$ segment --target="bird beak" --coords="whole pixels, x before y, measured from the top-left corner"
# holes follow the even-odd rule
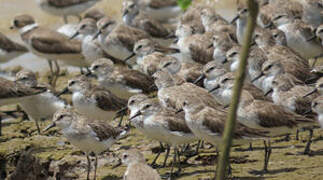
[[[97,78],[97,76],[96,75],[91,72],[93,71],[88,71],[85,75],[86,77],[93,78]]]
[[[252,84],[254,82],[263,76],[264,76],[264,73],[262,71],[259,75],[252,80],[251,79]]]
[[[200,75],[193,83],[196,84],[197,84],[202,81],[206,78],[205,74]]]
[[[269,95],[272,91],[273,93],[273,89],[271,89],[267,91],[264,95],[265,96]]]
[[[237,21],[239,19],[240,15],[239,14],[237,15],[231,20],[230,24],[236,23],[234,22]]]
[[[93,37],[92,40],[94,40],[98,38],[98,37],[101,33],[100,29]]]
[[[12,30],[16,28],[14,26],[10,26],[9,29]]]
[[[313,36],[305,40],[307,41],[311,41],[315,39],[316,37],[314,34]]]
[[[53,121],[53,123],[49,125],[44,129],[43,128],[43,132],[45,132],[52,128],[56,126],[56,125]]]
[[[76,37],[80,34],[79,31],[77,31],[69,38],[70,40],[75,38]]]
[[[315,89],[309,92],[302,97],[306,97],[311,95],[318,91],[318,89],[316,87]]]
[[[142,115],[141,111],[138,111],[134,116],[130,117],[129,121],[130,121],[139,116]]]
[[[220,85],[217,84],[213,89],[209,90],[209,93],[211,93],[220,88]]]
[[[226,57],[222,62],[222,64],[224,64],[228,63],[228,59]]]
[[[64,94],[68,93],[69,91],[68,87],[65,87],[61,92],[56,95],[58,97],[59,97]]]
[[[136,55],[137,54],[133,52],[130,56],[125,59],[124,58],[124,62],[126,62]]]

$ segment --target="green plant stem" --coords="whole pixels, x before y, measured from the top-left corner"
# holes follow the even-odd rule
[[[227,167],[230,153],[230,149],[232,144],[233,138],[233,133],[235,128],[236,120],[236,115],[240,99],[243,83],[245,78],[245,74],[247,63],[247,59],[249,51],[251,45],[252,35],[254,31],[256,25],[256,21],[258,12],[258,5],[255,0],[248,0],[248,12],[249,12],[247,25],[246,30],[244,35],[244,39],[242,47],[239,66],[238,70],[236,74],[235,81],[231,103],[229,111],[228,118],[226,122],[225,129],[223,135],[223,143],[221,147],[220,156],[218,163],[216,174],[216,180],[223,180],[225,177]]]

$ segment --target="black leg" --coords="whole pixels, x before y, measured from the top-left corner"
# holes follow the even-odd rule
[[[89,178],[90,176],[91,167],[91,163],[90,158],[88,152],[86,155],[88,164],[87,171],[87,180],[91,179]]]
[[[266,173],[268,172],[268,165],[270,156],[272,151],[271,144],[270,140],[268,140],[267,144],[265,140],[264,142],[265,150],[265,158],[263,172]]]
[[[120,120],[118,124],[118,127],[121,127],[124,115],[121,115]]]
[[[38,119],[36,119],[34,120],[36,125],[38,134],[39,134],[40,136],[41,132]]]
[[[253,151],[253,147],[251,141],[249,144],[249,151]]]
[[[309,129],[309,136],[306,146],[304,150],[304,154],[310,155],[310,150],[311,152],[310,148],[312,141],[313,133],[313,129]]]
[[[163,164],[164,165],[161,167],[166,167],[167,161],[170,151],[170,147],[171,146],[167,145],[165,158]]]
[[[177,152],[177,148],[175,145],[174,149],[173,162],[172,160],[171,166],[170,179],[172,179],[173,175],[174,164],[176,164],[177,158],[176,160]]]
[[[298,142],[299,138],[299,129],[297,129],[296,132],[296,139]]]
[[[160,142],[160,146],[161,146],[159,151],[155,158],[154,159],[151,164],[152,167],[156,167],[156,162],[163,150],[162,144]]]
[[[94,180],[96,180],[96,174],[98,161],[97,154],[95,154],[95,158],[94,171]]]
[[[177,157],[178,169],[176,172],[177,177],[180,173],[182,169],[181,168],[180,151],[179,153],[179,151],[176,147],[175,150],[175,152]]]

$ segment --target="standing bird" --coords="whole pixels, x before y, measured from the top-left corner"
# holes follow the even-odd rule
[[[92,85],[89,79],[84,76],[79,76],[79,77],[72,79],[68,81],[68,90],[73,93],[72,98],[73,104],[77,111],[82,114],[91,118],[101,120],[112,120],[113,116],[114,116],[115,112],[119,110],[127,105],[127,101],[118,97],[110,92],[110,91],[102,87]]]
[[[90,152],[95,154],[94,171],[94,180],[96,179],[96,173],[98,162],[98,155],[103,152],[108,150],[117,140],[124,137],[127,133],[127,129],[116,128],[109,125],[109,124],[97,121],[94,119],[89,119],[85,116],[83,116],[74,111],[70,109],[64,109],[55,113],[53,119],[53,123],[43,130],[46,131],[56,126],[60,128],[62,133],[67,139],[71,144],[77,147],[83,151],[86,155],[88,164],[87,171],[87,180],[89,179],[91,168]]]
[[[75,16],[79,18],[80,21],[82,19],[81,18],[80,14],[96,4],[96,3],[100,1],[101,0],[36,0],[37,5],[44,11],[50,14],[57,16],[63,16],[64,21],[65,25],[68,21],[67,17],[70,16]]]
[[[37,24],[32,16],[28,15],[19,15],[14,18],[13,23],[12,29],[18,29],[20,32],[21,38],[24,42],[29,50],[34,54],[40,57],[47,59],[50,69],[52,76],[51,80],[51,84],[55,87],[56,82],[59,75],[60,69],[57,60],[60,60],[67,64],[75,66],[85,67],[90,65],[84,60],[84,56],[82,54],[82,43],[77,40],[71,40],[66,36],[60,33],[45,27],[42,27]],[[54,62],[56,66],[56,70],[54,73],[52,62]]]
[[[35,121],[38,132],[40,135],[40,128],[38,123],[40,120],[51,119],[52,119],[54,113],[59,110],[63,109],[66,105],[64,101],[60,98],[56,97],[50,89],[47,89],[47,91],[43,93],[33,96],[27,99],[20,102],[20,104],[22,108],[27,114],[29,118],[34,120]],[[43,85],[38,83],[36,76],[33,72],[29,71],[21,71],[16,74],[16,78],[15,82],[19,84],[24,85],[31,88],[47,88],[47,87]]]

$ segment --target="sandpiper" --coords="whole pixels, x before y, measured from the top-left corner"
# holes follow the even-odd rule
[[[306,97],[303,95],[310,91],[314,91],[312,90],[315,88],[304,85],[295,85],[290,79],[283,76],[278,76],[274,78],[272,82],[273,90],[272,98],[274,103],[282,106],[286,108],[299,114],[303,114],[304,115],[311,110],[311,104],[312,100],[318,96],[319,96],[319,93],[313,93],[313,94]]]
[[[180,7],[177,5],[177,1],[175,0],[146,0],[144,1],[132,0],[137,3],[139,8],[141,9],[150,16],[155,19],[162,22],[166,22],[171,20],[177,17],[182,12]]]
[[[32,119],[35,121],[38,132],[39,134],[40,132],[40,128],[38,123],[40,120],[51,119],[52,119],[54,113],[59,110],[64,108],[66,106],[65,102],[54,95],[52,91],[48,88],[46,92],[33,96],[27,99],[20,102],[20,104],[24,111],[26,112],[30,119]],[[37,80],[36,76],[33,72],[29,71],[21,71],[16,74],[16,78],[15,82],[19,84],[24,85],[30,88],[47,88],[47,87],[43,85],[38,83]]]
[[[117,140],[124,137],[127,133],[126,129],[117,128],[113,127],[108,124],[102,122],[96,121],[93,119],[89,119],[85,116],[79,114],[71,109],[63,109],[55,113],[53,119],[53,123],[48,126],[44,131],[56,126],[60,128],[62,133],[68,140],[71,144],[77,147],[86,153],[88,165],[87,170],[87,180],[89,180],[90,172],[91,168],[90,153],[95,153],[94,174],[94,179],[96,179],[96,173],[98,161],[98,155],[103,152],[108,150]]]
[[[68,90],[73,93],[72,98],[73,104],[77,111],[82,114],[91,118],[101,120],[111,120],[116,111],[126,106],[127,102],[126,100],[120,98],[113,94],[108,90],[102,87],[92,85],[90,81],[86,76],[80,76],[75,78],[68,81]]]
[[[215,33],[219,33],[223,32],[228,33],[231,39],[236,41],[236,34],[234,26],[229,24],[228,22],[223,19],[220,15],[215,12],[215,9],[209,8],[204,8],[201,12],[200,14],[202,23],[206,32]]]
[[[134,54],[132,54],[137,56],[136,63],[139,66],[138,69],[146,74],[151,75],[157,71],[158,69],[158,65],[162,62],[168,60],[166,59],[171,59],[175,58],[168,55],[166,54],[170,54],[179,53],[178,49],[172,48],[164,47],[153,41],[149,39],[142,39],[135,43],[134,50],[133,49]]]
[[[255,32],[254,38],[256,43],[267,55],[269,59],[272,59],[272,56],[279,57],[280,55],[281,59],[278,59],[283,63],[288,62],[294,64],[299,67],[308,68],[309,66],[308,60],[303,58],[298,54],[290,48],[284,45],[280,45],[283,41],[287,41],[285,36],[275,37],[274,33],[279,36],[283,34],[278,32],[273,31],[263,30],[257,30],[259,31]],[[280,40],[277,38],[281,38]],[[308,70],[307,73],[309,72]]]
[[[179,153],[177,147],[179,145],[189,143],[194,141],[197,139],[185,123],[183,114],[178,114],[174,111],[163,109],[162,107],[156,99],[147,99],[139,104],[139,110],[134,116],[130,117],[130,122],[134,118],[142,115],[142,125],[145,130],[145,134],[149,137],[158,141],[163,142],[173,147],[174,147],[174,159],[172,164],[171,175],[172,177],[173,167],[175,162],[177,162],[176,156],[179,160]],[[178,174],[181,169],[179,165]]]
[[[178,27],[176,31],[176,35],[178,38],[177,44],[184,59],[187,60],[187,59],[193,61],[203,64],[205,64],[213,59],[213,53],[214,49],[212,46],[213,42],[212,41],[211,35],[207,34],[195,34],[194,31],[195,31],[193,26],[184,24],[179,26]]]
[[[67,23],[67,17],[70,16],[77,16],[81,21],[81,17],[80,14],[96,4],[96,3],[100,1],[101,0],[66,0],[62,1],[58,0],[36,0],[36,2],[41,9],[46,12],[53,15],[58,16],[63,16],[64,22]]]
[[[146,164],[146,161],[143,154],[138,150],[132,149],[134,150],[129,150],[123,153],[121,159],[123,164],[127,165],[127,168],[124,174],[123,179],[126,180],[161,180],[160,176],[157,171]]]
[[[47,89],[48,88],[38,87],[29,87],[12,81],[2,78],[0,78],[0,97],[1,101],[0,102],[0,106],[12,104],[16,104],[21,102],[32,97],[32,96],[37,95],[46,91]]]
[[[236,42],[229,36],[231,35],[225,32],[215,32],[213,35],[213,45],[214,49],[213,54],[213,59],[219,62],[220,63],[225,63],[227,59],[226,58],[227,51],[228,51],[235,46],[236,46]],[[234,62],[233,60],[232,62]]]
[[[323,127],[323,97],[322,95],[313,100],[312,105],[312,110],[318,114],[318,121],[322,129]]]
[[[310,27],[299,19],[292,19],[291,15],[286,15],[286,13],[278,13],[273,19],[273,21],[277,27],[277,28],[281,30],[285,33],[287,40],[287,45],[304,58],[307,59],[315,57],[321,54],[322,54],[323,48],[320,43],[316,40],[308,41],[306,40],[313,36],[313,33]]]
[[[285,76],[285,77],[290,79],[293,83],[298,84],[304,84],[304,81],[301,80],[293,75],[297,73],[292,74],[286,71],[285,70],[285,69],[294,70],[298,71],[300,73],[304,73],[305,71],[306,70],[303,71],[297,67],[293,66],[294,65],[286,64],[290,66],[283,66],[283,64],[279,61],[275,59],[272,59],[268,60],[263,63],[261,72],[253,79],[252,78],[252,83],[260,78],[264,77],[263,82],[263,88],[262,90],[266,93],[264,94],[270,93],[268,92],[272,90],[272,83],[273,79],[277,76]],[[290,69],[293,68],[295,69]]]
[[[96,75],[101,86],[108,87],[106,88],[113,87],[117,87],[126,91],[132,93],[148,93],[152,91],[154,89],[150,88],[153,86],[153,79],[151,78],[147,75],[140,72],[139,71],[130,69],[124,66],[117,66],[109,59],[102,58],[97,60],[93,62],[90,69],[92,73]]]
[[[184,81],[189,82],[193,83],[202,73],[201,71],[202,69],[202,65],[197,63],[181,62],[176,58],[168,58],[168,59],[161,61],[159,65],[159,69],[163,70],[167,70],[170,74],[179,76],[180,78],[186,80]]]
[[[176,85],[176,83],[171,75],[167,72],[161,71],[157,71],[153,76],[156,85],[158,89],[158,99],[160,100],[161,104],[163,107],[172,109],[177,110],[182,110],[182,102],[187,99],[195,99],[203,103],[207,106],[209,106],[215,108],[221,108],[221,104],[214,99],[211,94],[208,93],[208,91],[191,83],[185,82],[179,85]]]
[[[154,19],[147,14],[142,11],[138,8],[136,3],[131,1],[126,2],[128,3],[123,3],[122,16],[123,22],[128,25],[137,28],[142,29],[153,37],[160,38],[165,38],[173,36],[171,32],[162,24],[158,21]]]
[[[139,110],[140,112],[140,103],[144,102],[146,100],[150,98],[147,95],[143,94],[138,94],[131,96],[128,100],[128,104],[127,108],[130,112],[130,113],[129,117],[133,117]],[[145,130],[143,122],[143,116],[141,115],[131,119],[131,124],[135,126],[143,135],[150,135]],[[160,150],[154,159],[151,164],[151,166],[155,166],[156,164],[156,162],[162,152],[164,148],[160,141]],[[168,157],[166,155],[164,160],[163,167],[165,167],[167,162]],[[169,152],[169,147],[167,147],[167,151]]]
[[[139,29],[133,28],[128,26],[105,17],[101,19],[97,22],[97,26],[99,31],[97,33],[94,37],[94,39],[98,37],[102,48],[106,51],[105,52],[116,58],[121,59],[125,59],[131,55],[134,47],[135,43],[139,40],[146,38],[150,39],[151,37],[150,35],[143,31]]]
[[[222,141],[222,136],[227,116],[227,112],[220,111],[204,105],[198,102],[188,100],[183,102],[183,107],[185,114],[185,121],[188,126],[196,136],[205,140],[215,145],[219,145]],[[237,123],[235,129],[233,137],[234,139],[233,144],[242,144],[250,142],[257,139],[261,139],[268,138],[268,132],[261,130],[248,127],[240,123]],[[271,149],[266,148],[264,171],[267,171],[267,168],[271,151]]]
[[[29,15],[19,15],[14,18],[12,29],[14,28],[19,29],[21,37],[30,51],[34,54],[40,57],[47,59],[49,63],[52,74],[52,84],[55,85],[57,78],[59,74],[59,68],[57,60],[61,60],[65,63],[76,66],[82,67],[90,65],[84,61],[84,57],[81,53],[81,42],[76,40],[70,40],[64,35],[53,30],[44,27],[38,26],[33,17]],[[56,66],[56,71],[55,74],[52,65],[52,61],[54,61]]]
[[[76,38],[80,35],[83,36],[82,41],[82,53],[84,56],[87,63],[91,64],[96,60],[102,58],[109,58],[115,62],[116,63],[121,64],[125,64],[122,60],[115,58],[105,52],[102,48],[100,44],[97,40],[93,40],[94,35],[97,31],[96,21],[94,19],[90,18],[86,18],[82,19],[78,26],[76,32],[69,38],[71,39]]]
[[[211,91],[216,89],[221,82],[230,83],[234,83],[235,75],[235,74],[231,72],[227,72],[222,66],[213,61],[214,62],[210,62],[204,66],[203,70],[203,74],[202,77],[205,77],[204,82],[204,86],[207,90]],[[268,99],[264,96],[263,92],[252,84],[248,82],[244,82],[243,89],[244,90],[250,92],[255,99],[259,99],[264,100]],[[224,101],[221,97],[221,93],[213,93],[211,94],[216,96],[214,97],[225,106],[229,105],[232,99],[228,99],[228,101]],[[220,88],[218,91],[221,90]]]
[[[185,25],[194,27],[194,32],[192,33],[198,33],[203,34],[205,31],[201,18],[201,11],[207,7],[202,5],[198,5],[196,6],[190,6],[180,18],[178,23],[178,27],[179,26],[186,24]]]
[[[28,49],[22,45],[13,41],[12,41],[8,38],[2,33],[0,31],[0,63],[5,63],[11,60],[28,52]]]

